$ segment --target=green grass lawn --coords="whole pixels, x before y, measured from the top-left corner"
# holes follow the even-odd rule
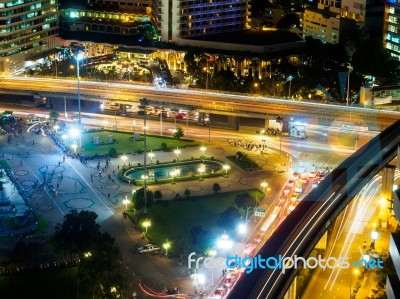
[[[82,143],[85,150],[85,154],[108,154],[110,149],[111,148],[115,148],[118,154],[142,151],[144,150],[144,140],[137,141],[133,141],[133,134],[106,130],[94,132],[86,133],[82,134]],[[147,150],[160,150],[162,142],[167,144],[167,148],[171,148],[192,146],[196,146],[199,144],[192,141],[182,140],[165,137],[147,135],[146,142],[147,140]],[[93,137],[98,136],[101,141],[105,142],[110,134],[117,142],[113,144],[109,144],[95,145],[93,142]],[[67,140],[67,144],[69,145],[73,144],[73,140]]]
[[[216,225],[218,219],[221,213],[225,211],[230,206],[235,206],[235,199],[237,194],[243,192],[231,192],[227,193],[215,194],[199,197],[155,203],[148,211],[146,215],[151,221],[151,226],[148,230],[148,237],[157,244],[163,244],[167,239],[172,242],[181,238],[185,237],[190,250],[196,250],[196,246],[191,245],[191,236],[190,231],[193,226],[202,226],[204,230],[209,230],[213,236],[220,236],[224,231]],[[262,193],[258,190],[246,190],[253,194],[256,192],[258,198],[262,198]],[[245,212],[242,208],[241,212],[244,217]]]
[[[0,168],[5,169],[9,169],[10,167],[7,161],[3,160],[0,160]]]

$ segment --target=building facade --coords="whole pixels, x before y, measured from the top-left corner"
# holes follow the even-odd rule
[[[392,53],[390,54],[400,60],[400,2],[395,0],[388,0],[385,7],[384,24],[384,46]]]
[[[57,42],[58,22],[58,13],[56,0],[0,0],[0,74],[6,74],[14,72],[24,67],[24,61],[31,56],[39,54],[55,47]]]
[[[180,45],[186,45],[191,42],[186,41],[191,38],[216,34],[234,32],[250,28],[250,7],[249,0],[239,0],[235,1],[229,0],[159,0],[159,24],[161,40],[165,42],[173,42]]]

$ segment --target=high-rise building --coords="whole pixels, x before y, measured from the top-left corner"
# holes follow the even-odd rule
[[[159,0],[159,24],[161,40],[167,42],[174,42],[178,44],[188,44],[187,40],[193,37],[197,37],[223,33],[227,33],[249,29],[250,19],[250,7],[249,0],[183,0],[179,1],[175,0]]]
[[[303,36],[311,36],[324,42],[333,43],[338,43],[344,38],[348,36],[355,36],[358,29],[365,29],[371,34],[375,35],[379,34],[381,38],[383,15],[383,5],[382,1],[376,0],[319,0],[317,8],[307,8],[304,13],[303,30]]]
[[[32,56],[42,53],[55,47],[57,38],[58,20],[57,5],[56,0],[0,0],[0,74],[7,74],[18,70],[22,68],[25,60]]]
[[[395,0],[388,0],[386,3],[384,19],[384,46],[391,52],[392,56],[397,57],[400,61],[400,3]]]

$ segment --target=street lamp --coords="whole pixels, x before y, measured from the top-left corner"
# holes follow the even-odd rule
[[[372,240],[371,247],[373,249],[375,249],[375,243],[378,237],[378,232],[376,231],[372,231],[371,236]]]
[[[126,195],[125,198],[123,201],[123,203],[125,204],[126,210],[125,208],[126,212],[128,209],[128,205],[130,202],[127,197]]]
[[[211,285],[215,284],[214,283],[214,264],[213,264],[211,269],[212,271]],[[216,250],[212,249],[209,253],[209,255],[213,258],[215,257],[217,253]]]
[[[352,283],[353,275],[351,275],[350,280],[350,299],[353,298],[352,295]],[[355,269],[353,272],[353,273],[355,277],[356,279],[359,273],[359,270]]]
[[[77,147],[78,147],[76,143],[72,144],[71,146],[74,151],[75,154],[76,152]]]
[[[347,90],[346,101],[346,105],[349,106],[349,100],[350,92],[349,94],[350,90],[349,91],[350,87],[350,73],[352,69],[352,67],[350,63],[348,63],[347,66],[348,71],[347,84]]]
[[[238,226],[238,231],[239,233],[244,235],[246,233],[247,229],[247,228],[246,224],[242,223],[241,222]]]
[[[233,246],[233,241],[229,239],[229,237],[225,232],[217,242],[217,246],[219,249],[228,250],[232,248]]]
[[[149,156],[151,160],[151,164],[153,164],[153,159],[155,155],[152,151],[149,153],[148,152],[148,156]]]
[[[177,148],[178,149],[174,150],[174,153],[176,154],[176,158],[178,162],[179,154],[182,152]]]
[[[205,168],[204,164],[201,164],[198,169],[199,174],[200,173],[199,179],[200,181],[204,178],[202,178],[202,174],[205,172]]]
[[[78,94],[78,125],[81,130],[81,109],[80,92],[80,82],[79,65],[79,61],[83,58],[83,54],[80,52],[76,55],[77,71],[77,76]],[[80,144],[79,145],[81,149],[82,147],[82,142],[81,135],[79,139]]]
[[[268,183],[264,180],[261,184],[261,186],[263,189],[264,197],[265,195],[265,189],[268,185]]]
[[[254,83],[255,92],[257,95],[257,90],[259,86],[259,84],[258,83]],[[258,93],[259,93],[259,92],[258,91]]]
[[[124,164],[125,167],[125,163],[128,158],[125,154],[121,157],[121,158]]]
[[[59,127],[60,126],[56,125],[53,127],[57,135],[58,131]]]
[[[288,82],[289,80],[289,85],[288,98],[290,98],[291,92],[291,83],[293,79],[293,76],[290,75],[287,79]]]
[[[64,140],[64,145],[66,143],[66,139],[69,137],[65,134],[63,134],[62,137]]]
[[[165,255],[168,256],[168,250],[171,246],[169,242],[168,241],[167,239],[166,243],[163,244],[163,248],[164,248],[166,252]]]
[[[207,147],[204,146],[200,147],[200,149],[201,153],[202,151],[202,155],[203,157],[206,150],[206,148]]]
[[[144,221],[143,221],[142,225],[145,229],[145,233],[146,235],[148,231],[148,227],[152,226],[151,225],[151,221],[147,219]]]
[[[108,121],[106,120],[103,121],[104,127],[105,130],[107,127]]]
[[[146,177],[147,175],[147,162],[146,158],[147,156],[146,154],[147,150],[146,135],[147,129],[146,125],[147,113],[147,106],[148,106],[150,102],[147,98],[143,98],[139,100],[140,104],[145,107],[144,112],[144,128],[143,126],[144,134],[144,173]],[[143,188],[144,186],[144,205],[145,203],[144,209],[144,213],[147,213],[147,193],[146,180],[145,178]]]
[[[224,167],[223,168],[225,171],[225,177],[228,177],[228,171],[230,168],[231,167],[227,164],[226,164],[222,166]]]

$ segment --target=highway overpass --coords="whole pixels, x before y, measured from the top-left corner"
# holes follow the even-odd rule
[[[353,124],[375,130],[381,130],[400,118],[400,112],[394,111],[380,110],[358,107],[350,107],[340,104],[325,104],[313,102],[309,102],[241,94],[210,92],[206,92],[202,90],[159,88],[153,86],[87,81],[81,81],[80,87],[82,104],[83,108],[86,102],[116,101],[121,104],[131,104],[144,97],[159,105],[174,107],[180,106],[185,107],[191,107],[201,112],[206,112],[218,117],[211,118],[213,126],[224,126],[238,129],[247,124],[246,119],[253,119],[253,124],[262,128],[268,119],[274,119],[279,115],[287,118],[303,119],[316,124],[341,126]],[[7,94],[31,95],[38,98],[45,97],[50,101],[63,101],[64,97],[71,103],[77,100],[77,80],[72,80],[26,77],[0,77],[0,92],[5,99]]]
[[[269,257],[307,257],[330,225],[358,192],[386,165],[397,156],[397,149],[400,144],[400,121],[397,121],[378,135],[343,162],[335,169],[314,189],[307,195],[291,214],[286,218],[263,246],[258,253],[265,259]],[[274,299],[283,298],[297,273],[297,269],[292,268],[283,273],[281,269],[264,269],[258,268],[249,273],[242,276],[228,296],[229,299],[259,299],[263,298]]]

